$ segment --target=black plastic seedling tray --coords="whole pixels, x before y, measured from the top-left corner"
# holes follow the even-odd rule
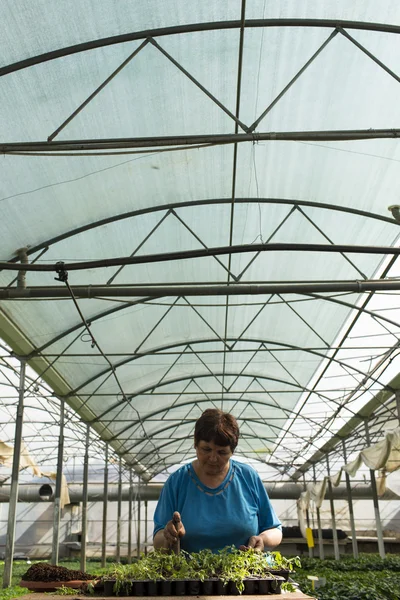
[[[208,596],[219,595],[239,595],[240,593],[236,586],[235,582],[230,581],[225,584],[220,579],[211,579],[203,581],[197,580],[171,580],[149,581],[134,581],[126,582],[116,593],[115,588],[116,580],[104,580],[104,592],[106,596],[116,595],[121,596],[194,596],[204,595]],[[288,577],[285,572],[281,574],[263,578],[253,578],[244,580],[244,589],[242,593],[245,595],[257,595],[280,594],[282,584]]]

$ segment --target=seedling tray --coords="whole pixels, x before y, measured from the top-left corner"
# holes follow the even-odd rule
[[[198,580],[170,580],[148,581],[127,581],[119,587],[118,592],[116,590],[116,579],[104,580],[104,594],[107,596],[131,596],[195,596],[204,595],[208,596],[229,595],[239,595],[240,593],[236,586],[235,582],[230,581],[225,584],[220,579],[211,579],[202,581]],[[246,579],[244,581],[244,589],[242,593],[246,595],[257,595],[280,594],[282,584],[286,578],[278,575],[271,575],[271,577]]]

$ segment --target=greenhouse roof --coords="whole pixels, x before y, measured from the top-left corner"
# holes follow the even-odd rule
[[[17,357],[24,358],[57,397],[62,399],[146,481],[193,456],[193,424],[206,407],[215,406],[236,414],[242,432],[238,455],[268,466],[276,479],[295,475],[371,401],[377,405],[394,395],[393,381],[398,373],[399,327],[399,209],[387,207],[399,204],[400,75],[396,59],[400,50],[400,8],[394,3],[332,1],[269,3],[265,0],[167,1],[2,1],[0,19],[6,24],[1,41],[0,234],[0,333]]]

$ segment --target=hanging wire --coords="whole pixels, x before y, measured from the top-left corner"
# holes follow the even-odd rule
[[[90,343],[92,348],[97,348],[97,349],[109,366],[112,374],[116,382],[124,401],[129,404],[129,401],[123,389],[115,368],[96,340],[90,328],[91,325],[88,323],[81,310],[70,285],[68,281],[68,274],[64,267],[63,263],[58,263],[57,269],[58,278],[55,278],[65,283],[65,284],[76,309],[89,336]],[[159,456],[157,447],[149,437],[141,417],[137,409],[131,404],[130,406],[135,413],[140,424],[147,442],[153,447],[158,456]]]

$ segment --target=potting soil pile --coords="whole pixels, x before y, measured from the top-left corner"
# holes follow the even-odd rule
[[[40,563],[33,564],[22,577],[22,580],[27,581],[34,581],[49,582],[56,581],[89,580],[93,579],[93,575],[81,571],[71,570],[61,566],[52,565],[44,562],[38,562]]]

